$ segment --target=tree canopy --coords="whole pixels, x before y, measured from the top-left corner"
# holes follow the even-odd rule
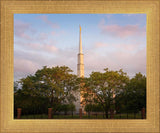
[[[104,73],[98,72],[92,72],[92,73],[89,78],[85,78],[84,81],[83,92],[82,94],[84,99],[83,99],[82,103],[97,103],[101,105],[106,114],[106,118],[108,118],[108,113],[111,109],[113,110],[114,108],[115,96],[120,93],[124,89],[125,85],[129,82],[129,78],[126,73],[123,72],[121,68],[119,71],[112,71],[107,68],[106,68]]]
[[[22,90],[25,95],[29,95],[32,97],[43,97],[47,98],[49,103],[48,104],[49,107],[53,107],[53,108],[55,112],[58,108],[59,103],[60,104],[64,104],[68,103],[72,104],[75,100],[76,102],[76,98],[74,95],[74,91],[77,91],[79,87],[78,81],[77,80],[77,76],[73,74],[71,74],[72,70],[68,67],[64,66],[58,66],[50,68],[48,68],[45,66],[44,65],[43,69],[37,70],[35,74],[34,75],[30,75],[25,78],[22,78],[19,82],[22,86]]]
[[[136,112],[140,110],[144,107],[146,107],[146,77],[140,73],[136,73],[134,77],[130,79],[128,75],[121,69],[117,71],[109,70],[108,68],[104,69],[104,72],[92,72],[88,78],[84,77],[85,78],[78,78],[76,75],[72,74],[72,70],[66,66],[56,66],[51,68],[44,66],[43,68],[36,71],[34,75],[29,75],[17,82],[14,82],[14,103],[15,109],[19,107],[30,110],[32,112],[36,107],[41,109],[39,113],[44,111],[43,110],[49,107],[53,108],[53,112],[59,111],[63,111],[67,114],[68,111],[75,111],[75,107],[74,103],[77,99],[76,96],[77,92],[81,91],[82,100],[81,102],[85,110],[89,113],[93,111],[100,112],[105,112],[107,119],[108,117],[108,113],[113,111],[120,112],[128,112],[129,110],[133,110]],[[18,89],[19,83],[22,88]]]
[[[136,112],[140,110],[144,107],[146,107],[146,77],[140,73],[136,73],[134,77],[130,79],[125,88],[123,92],[121,92],[118,96],[117,94],[116,101],[116,105],[118,110],[122,112],[125,111],[132,111],[134,110]]]

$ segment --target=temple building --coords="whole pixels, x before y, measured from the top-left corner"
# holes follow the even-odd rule
[[[84,64],[83,59],[82,44],[81,30],[81,26],[79,26],[79,50],[78,57],[77,72],[77,76],[80,77],[84,77]],[[80,102],[82,101],[82,98],[80,93],[82,92],[80,91],[78,91],[75,96],[76,96],[77,100],[75,103],[76,109],[76,113],[79,113],[79,109],[82,108],[83,110],[83,108]]]

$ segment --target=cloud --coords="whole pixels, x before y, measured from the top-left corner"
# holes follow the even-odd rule
[[[66,38],[61,37],[62,33],[63,34],[67,35],[66,31],[53,31],[53,29],[50,33],[42,32],[38,32],[34,33],[34,37],[32,36],[33,34],[28,34],[32,31],[30,23],[20,22],[15,22],[15,31],[16,37],[15,42],[16,48],[14,51],[14,55],[15,63],[14,61],[15,69],[15,74],[17,79],[20,77],[25,77],[26,75],[33,74],[37,69],[41,69],[45,65],[50,67],[59,65],[60,66],[65,65],[70,67],[76,75],[77,67],[77,60],[78,48],[70,47],[71,46],[66,44],[73,43],[71,42],[75,39],[69,39],[69,43],[67,41],[59,40],[65,44],[59,45],[52,40],[52,36],[56,36],[56,40],[58,39],[57,36],[60,36],[61,40]],[[146,49],[144,44],[136,43],[132,40],[132,44],[127,44],[123,43],[124,41],[118,39],[111,44],[107,41],[109,43],[105,43],[105,39],[95,43],[90,47],[87,46],[83,48],[84,54],[84,60],[85,76],[89,76],[92,71],[103,71],[103,69],[107,67],[113,70],[118,70],[121,68],[130,75],[134,75],[137,72],[142,72],[144,75],[146,71]],[[100,30],[101,28],[101,33],[123,38],[133,36],[140,36],[145,34],[145,28],[141,28],[137,25],[128,25],[124,26],[116,25],[106,25],[104,20],[102,20],[99,25]],[[42,15],[38,17],[44,22],[53,28],[58,28],[59,26],[52,22],[48,20],[47,15]],[[17,36],[22,37],[22,40],[17,39]],[[27,37],[33,40],[26,41]],[[120,41],[117,43],[115,42]]]
[[[43,45],[42,48],[43,49],[46,51],[51,52],[55,52],[59,49],[53,45],[51,45],[45,44],[47,45]]]
[[[32,38],[30,36],[26,34],[26,30],[27,32],[30,28],[31,29],[30,25],[31,24],[27,23],[17,20],[15,20],[14,23],[14,32],[16,36],[22,38],[31,40],[30,39]]]
[[[41,15],[36,18],[43,20],[42,21],[49,25],[53,28],[59,28],[59,25],[56,23],[54,23],[48,19],[47,15]]]
[[[111,54],[112,53],[108,53],[106,56],[102,56],[95,53],[91,56],[87,54],[84,59],[85,63],[85,74],[87,74],[87,75],[93,71],[100,71],[102,72],[104,68],[109,68],[111,70],[116,70],[123,69],[129,76],[133,76],[136,74],[134,73],[140,72],[144,74],[146,73],[146,56],[141,53],[142,52],[144,52],[144,50],[142,50],[133,55],[131,54],[119,52]]]
[[[37,41],[42,41],[47,40],[49,35],[53,35],[51,36],[55,35],[54,36],[58,34],[64,34],[64,31],[59,31],[62,33],[58,33],[54,31],[49,32],[51,33],[43,32],[37,32],[37,30],[32,27],[30,23],[27,23],[19,20],[15,20],[14,23],[14,31],[15,39],[19,39],[19,38],[24,40],[25,41],[27,40],[32,41],[36,40]],[[40,18],[42,17],[45,22],[46,22],[50,25],[52,25],[52,27],[56,28],[60,27],[58,25],[51,22],[46,18],[45,20],[45,16],[43,17],[44,16],[39,16]]]
[[[53,31],[52,30],[51,35],[55,36],[53,35],[55,35],[57,34]]]
[[[42,69],[43,66],[54,67],[52,66],[57,66],[57,65],[61,66],[65,65],[70,67],[73,71],[74,69],[74,73],[76,73],[77,59],[77,53],[74,51],[67,49],[60,49],[56,52],[50,52],[50,54],[38,51],[37,52],[30,50],[18,49],[20,50],[15,50],[14,55],[14,59],[15,59],[14,63],[15,69],[14,73],[15,73],[16,80],[18,80],[21,78],[27,76],[25,75],[33,74],[35,73],[37,69]],[[52,49],[49,46],[48,50]]]
[[[61,31],[55,31],[57,32],[53,31],[49,34],[53,36],[58,36],[67,35],[67,32],[63,30],[59,30]]]
[[[120,51],[126,53],[134,53],[143,48],[147,46],[146,45],[142,43],[134,43],[130,44],[126,43],[112,43],[112,44],[100,42],[97,42],[95,43],[89,48],[95,51],[98,51],[99,50],[104,52],[101,52],[101,54],[104,53],[105,50],[108,54],[109,53],[116,51]]]
[[[94,47],[95,45],[95,48],[100,48],[108,46],[110,44],[105,43],[97,42],[99,43],[95,43]]]
[[[91,50],[85,51],[84,57],[85,71],[85,75],[88,76],[93,71],[98,71],[103,72],[104,67],[105,68],[109,68],[111,70],[118,70],[122,68],[129,76],[133,76],[136,74],[134,73],[140,72],[144,74],[146,73],[146,46],[143,44],[137,44],[139,43],[133,44],[109,44],[111,45],[99,42],[93,45],[92,48],[88,48]]]
[[[18,79],[26,77],[27,75],[35,73],[35,72],[39,67],[39,65],[35,62],[33,62],[30,60],[19,58],[14,58],[14,74],[15,80],[19,80]]]
[[[123,38],[131,36],[144,36],[146,34],[146,30],[145,27],[142,27],[142,28],[137,25],[128,25],[122,26],[114,24],[115,25],[107,25],[106,26],[105,21],[103,18],[99,24],[99,28],[101,29],[101,33],[103,34],[107,34],[112,36],[117,37]]]
[[[38,64],[36,64],[36,63],[26,59],[19,58],[15,58],[14,60],[14,64],[17,64],[13,66],[15,66],[14,69],[15,72],[20,72],[29,73],[27,72],[31,73],[35,71],[33,70],[35,70],[38,68]]]
[[[43,52],[54,52],[58,50],[58,48],[53,45],[47,44],[33,43],[26,43],[26,47],[27,47],[32,50],[40,52],[40,51]]]
[[[43,41],[48,39],[48,34],[46,33],[43,32],[39,33],[37,40],[39,40]]]
[[[146,48],[144,48],[139,50],[134,54],[132,54],[128,52],[125,53],[125,52],[118,51],[111,54],[110,55],[111,60],[110,60],[110,67],[113,68],[111,67],[120,68],[118,69],[122,68],[130,75],[132,76],[136,74],[134,73],[140,72],[144,74],[146,73]],[[112,64],[114,64],[114,66],[111,65]]]
[[[14,74],[15,80],[19,80],[21,78],[27,77],[26,76],[31,74],[31,75],[35,73],[38,69],[40,69],[44,66],[48,66],[52,63],[54,62],[51,60],[55,60],[52,58],[52,59],[50,58],[46,55],[40,52],[21,50],[21,49],[19,50],[15,50],[14,53]]]
[[[144,74],[146,73],[146,48],[140,44],[114,44],[110,45],[106,43],[104,43],[98,42],[93,45],[93,47],[88,49],[84,49],[84,60],[85,76],[89,76],[89,74],[93,71],[99,71],[103,72],[104,67],[105,68],[109,68],[111,70],[118,70],[122,68],[125,72],[127,72],[129,76],[134,76],[136,72],[140,72]],[[46,66],[51,67],[59,65],[60,66],[65,65],[70,67],[74,72],[75,75],[77,71],[77,52],[76,50],[59,48],[58,51],[54,52],[50,52],[50,55],[46,54],[47,52],[44,53],[43,51],[37,50],[37,52],[30,50],[25,51],[21,50],[15,50],[14,58],[16,59],[15,62],[15,74],[18,75],[19,73],[19,77],[25,77],[26,75],[33,74],[37,69],[41,69],[43,67],[41,66]],[[111,52],[111,48],[113,49]],[[96,51],[99,50],[98,52]]]
[[[47,54],[51,53],[59,51],[58,50],[58,49],[55,45],[50,42],[50,44],[48,43],[40,42],[36,42],[30,43],[32,42],[27,43],[29,42],[15,41],[16,48],[17,47],[19,47],[24,50],[38,52],[45,53],[49,53]]]

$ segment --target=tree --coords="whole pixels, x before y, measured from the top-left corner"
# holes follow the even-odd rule
[[[17,92],[18,88],[18,82],[14,81],[14,93]]]
[[[27,93],[22,89],[18,89],[16,93],[14,93],[14,112],[16,117],[17,112],[17,108],[22,108],[22,114],[27,114],[25,115],[32,114],[40,114],[44,113],[47,114],[48,103],[49,103],[47,98],[46,97],[38,96],[32,96],[31,94]]]
[[[69,111],[72,113],[72,117],[73,115],[73,111],[75,111],[75,105],[73,104],[63,104],[59,106],[58,110],[59,112],[63,111],[66,116]]]
[[[86,103],[90,101],[94,102],[92,103],[96,103],[100,105],[101,105],[106,115],[106,118],[108,118],[108,112],[115,109],[115,99],[116,95],[118,95],[124,89],[126,84],[128,83],[129,79],[126,73],[123,72],[121,68],[119,71],[109,71],[108,68],[106,68],[104,73],[98,72],[92,72],[92,73],[89,78],[84,78],[84,84],[82,88],[83,88],[82,94],[83,98],[84,98],[82,102]]]
[[[30,75],[25,78],[21,79],[20,82],[21,83],[23,92],[27,95],[28,94],[33,97],[45,97],[48,99],[49,103],[48,107],[53,107],[53,112],[56,112],[58,108],[58,105],[68,103],[73,103],[76,99],[75,95],[74,97],[74,93],[79,87],[79,86],[76,75],[71,74],[72,70],[68,67],[64,66],[58,66],[50,68],[48,68],[45,66],[44,65],[43,69],[39,70],[36,71],[35,75]]]
[[[84,109],[87,113],[88,111],[88,115],[90,118],[90,113],[93,112],[103,112],[103,109],[101,105],[97,104],[86,104]]]
[[[116,102],[117,100],[117,105],[121,111],[128,111],[132,112],[134,111],[135,113],[142,109],[144,107],[146,107],[146,79],[145,75],[143,75],[140,73],[136,73],[136,75],[131,79],[130,80],[126,86],[125,90],[120,94],[117,97]],[[121,108],[120,106],[121,104]]]

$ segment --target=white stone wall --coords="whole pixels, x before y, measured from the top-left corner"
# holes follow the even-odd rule
[[[80,91],[76,91],[78,92],[75,92],[74,96],[75,96],[77,100],[78,101],[74,102],[76,110],[75,113],[78,114],[79,112],[80,107],[81,109],[80,100],[81,102],[80,95]]]

